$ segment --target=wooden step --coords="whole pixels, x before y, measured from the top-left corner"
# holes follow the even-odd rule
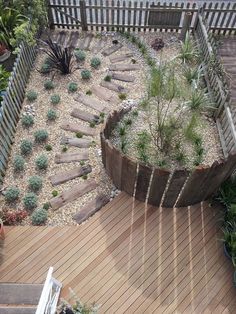
[[[93,38],[93,34],[86,34],[87,35],[83,38],[80,38],[79,40],[76,48],[82,50],[88,50],[90,46],[90,44]]]
[[[96,86],[98,85],[91,87],[91,90],[96,96],[102,100],[107,102],[110,103],[114,104],[118,104],[120,101],[117,95],[114,95],[112,92],[101,86]]]
[[[121,55],[111,57],[110,60],[111,63],[119,62],[123,61],[128,60],[132,57],[133,57],[133,53],[132,52],[128,52],[130,53],[126,53]]]
[[[101,86],[113,91],[117,92],[118,93],[128,93],[128,89],[124,87],[121,85],[117,84],[113,82],[109,82],[103,81],[100,83]]]
[[[108,73],[111,75],[112,79],[126,82],[134,82],[135,78],[134,76],[129,75],[121,73],[114,72],[110,72],[112,73]]]
[[[90,96],[85,95],[81,93],[78,93],[78,94],[75,98],[76,101],[80,102],[86,106],[87,106],[101,113],[102,112],[107,112],[108,110],[105,105],[102,104],[102,103]]]
[[[91,143],[91,141],[87,139],[79,138],[71,138],[63,136],[61,139],[60,144],[63,145],[68,145],[77,147],[82,148],[86,148],[90,147]]]
[[[79,36],[79,31],[71,31],[70,34],[68,41],[68,46],[74,48],[76,47],[78,42]]]
[[[82,151],[84,152],[68,153],[56,154],[55,157],[55,163],[65,163],[76,162],[84,160],[88,160],[89,158],[88,152],[86,151]]]
[[[92,171],[92,167],[90,165],[86,165],[81,167],[76,167],[70,170],[61,172],[58,173],[49,177],[49,181],[50,180],[52,185],[55,186],[64,183],[68,181],[87,174],[91,172]]]
[[[102,50],[106,45],[108,40],[108,37],[103,37],[105,36],[101,37],[101,39],[95,41],[95,45],[91,48],[91,51],[95,54],[96,54]]]
[[[102,51],[102,53],[104,56],[108,56],[119,50],[121,48],[122,48],[123,45],[120,43],[116,44],[114,44],[111,46]]]
[[[88,126],[84,126],[79,124],[80,123],[75,123],[64,121],[61,125],[60,127],[64,130],[72,132],[79,132],[86,135],[93,136],[96,134],[96,130]]]
[[[0,304],[11,304],[11,305],[15,304],[36,305],[38,304],[41,294],[43,287],[43,285],[39,284],[31,284],[1,283],[0,286]]]
[[[94,199],[90,201],[83,207],[82,207],[80,211],[73,216],[73,219],[76,220],[77,223],[80,224],[88,219],[89,217],[93,215],[104,206],[109,202],[109,197],[104,194],[101,194]]]
[[[95,180],[88,180],[88,181],[74,185],[73,187],[66,191],[62,192],[59,196],[55,197],[50,200],[50,204],[53,210],[55,210],[73,201],[87,193],[93,190],[97,187],[97,182],[96,184]]]
[[[78,108],[74,108],[72,112],[71,111],[71,116],[75,117],[87,122],[93,122],[97,123],[99,120],[99,116],[95,115],[92,114],[84,111]]]
[[[30,306],[28,307],[20,305],[18,306],[11,306],[13,305],[5,306],[1,306],[0,304],[0,314],[35,314],[36,312],[37,306]]]
[[[140,69],[140,65],[134,64],[112,64],[109,66],[109,70],[112,71],[133,71],[138,70]]]

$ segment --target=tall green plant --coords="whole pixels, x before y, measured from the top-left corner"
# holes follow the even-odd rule
[[[179,59],[184,63],[190,63],[194,61],[198,56],[197,48],[194,44],[192,40],[189,32],[187,32],[185,39],[181,46],[179,55],[178,56]]]

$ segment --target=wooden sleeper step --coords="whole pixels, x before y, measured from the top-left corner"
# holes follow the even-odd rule
[[[89,159],[88,152],[86,151],[83,152],[69,153],[56,154],[55,157],[55,163],[59,164],[60,163],[65,163],[76,162],[84,160],[88,160]]]
[[[112,72],[108,74],[111,75],[112,79],[126,82],[134,82],[135,78],[134,76],[124,74],[122,73]]]
[[[102,100],[106,101],[106,102],[114,104],[118,104],[120,102],[119,98],[110,91],[105,88],[101,86],[93,86],[91,89],[91,90],[96,96]]]
[[[109,70],[112,71],[135,71],[140,69],[140,66],[136,64],[113,64],[109,66]]]
[[[84,126],[77,123],[75,123],[64,121],[61,126],[62,129],[67,131],[74,132],[79,132],[86,135],[93,136],[96,134],[96,130],[88,126]]]
[[[72,112],[71,111],[71,116],[77,118],[78,118],[84,121],[89,122],[93,122],[97,123],[99,121],[99,117],[98,115],[94,115],[92,114],[79,109],[80,108],[74,108]]]
[[[66,182],[76,178],[79,177],[80,177],[89,173],[92,171],[92,167],[90,165],[86,165],[81,167],[76,167],[68,171],[64,171],[56,174],[49,177],[50,180],[52,185],[55,186]]]
[[[79,138],[71,138],[63,136],[61,139],[60,144],[63,145],[68,145],[77,147],[82,148],[86,148],[90,147],[91,143],[91,141],[87,139]]]
[[[104,105],[99,101],[90,96],[85,95],[79,92],[75,99],[76,101],[80,102],[86,106],[87,106],[101,113],[102,112],[107,112],[108,109],[107,109],[105,105]]]
[[[87,193],[93,190],[97,187],[97,182],[96,184],[95,180],[88,180],[88,181],[81,183],[79,183],[75,185],[71,188],[61,193],[59,196],[52,198],[49,202],[53,210],[56,210],[61,207],[77,199]]]
[[[110,90],[112,90],[118,93],[128,93],[128,89],[127,89],[121,85],[117,84],[113,82],[109,82],[103,81],[100,84],[101,86],[106,88]]]
[[[117,56],[114,56],[110,58],[110,62],[112,63],[124,61],[130,59],[132,56],[133,58],[133,53],[131,52],[127,53]]]
[[[108,56],[119,50],[121,47],[122,49],[122,44],[120,43],[116,44],[113,44],[113,46],[111,46],[102,51],[102,53],[104,56]]]

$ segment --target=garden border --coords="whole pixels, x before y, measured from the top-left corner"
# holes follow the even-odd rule
[[[107,173],[111,178],[115,186],[119,189],[126,192],[141,201],[145,201],[149,204],[156,206],[171,207],[183,207],[192,205],[208,199],[214,194],[220,186],[232,173],[235,168],[236,158],[236,152],[229,154],[228,158],[215,161],[211,166],[207,167],[200,165],[191,171],[184,169],[177,169],[172,172],[167,169],[158,168],[141,163],[125,155],[115,147],[111,143],[109,139],[113,130],[117,124],[128,111],[126,108],[119,111],[115,111],[108,116],[105,127],[101,133],[102,160]]]

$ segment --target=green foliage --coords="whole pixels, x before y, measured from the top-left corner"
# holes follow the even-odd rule
[[[87,90],[86,93],[86,95],[92,95],[92,91],[91,90]]]
[[[93,121],[89,123],[89,125],[91,128],[95,128],[96,124],[97,123]]]
[[[54,105],[58,104],[60,101],[61,100],[59,95],[57,94],[55,94],[51,96],[51,103]]]
[[[101,112],[100,115],[101,118],[104,118],[105,117],[105,113],[103,112]]]
[[[202,90],[198,89],[194,89],[191,94],[191,96],[187,104],[191,110],[198,111],[203,109],[207,107],[209,107],[208,104],[208,100],[206,95]]]
[[[120,126],[119,129],[119,135],[121,136],[125,136],[126,134],[126,127],[124,126]]]
[[[10,72],[6,71],[3,67],[4,66],[0,64],[0,91],[5,91],[7,88],[8,84],[8,80],[10,76]],[[0,98],[0,104],[2,100],[2,99],[1,95]]]
[[[127,97],[128,96],[124,93],[120,93],[118,96],[120,100],[125,100]]]
[[[46,141],[48,138],[48,132],[46,130],[42,129],[35,131],[34,134],[35,142],[40,144],[41,143],[47,142]]]
[[[91,60],[90,64],[91,66],[92,67],[96,69],[101,65],[101,61],[100,58],[96,57],[93,57]]]
[[[78,62],[81,62],[85,61],[86,56],[85,52],[79,49],[75,49],[74,53],[75,57]]]
[[[186,156],[182,149],[181,150],[181,145],[179,141],[175,146],[175,150],[174,159],[182,165],[184,165],[186,161]]]
[[[67,152],[68,151],[68,147],[67,146],[63,146],[62,151],[63,152]]]
[[[149,149],[149,145],[151,138],[147,131],[143,131],[137,134],[138,139],[137,140],[136,146],[138,153],[138,157],[141,162],[148,163],[149,159],[148,151]]]
[[[217,199],[218,200],[225,206],[227,210],[229,210],[231,206],[231,204],[236,204],[236,177],[232,177],[222,183],[218,192]]]
[[[53,81],[51,80],[46,80],[44,83],[44,88],[47,90],[51,90],[55,88],[55,85]]]
[[[83,137],[83,133],[79,132],[77,132],[76,135],[77,138],[82,138]]]
[[[132,111],[132,115],[135,117],[139,116],[137,115],[139,114],[137,109],[136,109]]]
[[[21,141],[20,148],[21,154],[26,156],[27,155],[28,155],[32,153],[33,145],[31,141],[26,139],[25,139]]]
[[[83,166],[85,165],[85,161],[81,160],[83,161],[80,161],[80,165]]]
[[[37,207],[38,199],[35,193],[31,192],[30,192],[26,194],[23,199],[23,203],[26,210],[31,210]]]
[[[56,111],[52,109],[49,109],[47,113],[47,119],[50,121],[55,121],[58,116]]]
[[[132,119],[130,118],[128,118],[124,120],[125,125],[128,126],[132,125]]]
[[[57,190],[53,190],[52,193],[53,198],[54,197],[58,196],[58,194],[59,194]]]
[[[225,224],[224,228],[222,229],[223,233],[223,240],[226,246],[226,248],[228,252],[231,257],[232,261],[234,267],[236,267],[236,223],[234,222],[227,221]]]
[[[88,179],[88,175],[86,174],[85,173],[82,177],[83,180],[87,180]]]
[[[6,191],[4,197],[5,197],[5,201],[8,203],[12,203],[16,201],[17,200],[18,200],[20,194],[20,190],[16,187],[9,187]]]
[[[78,89],[78,84],[74,82],[70,82],[68,85],[68,91],[71,92],[76,92]]]
[[[50,203],[48,202],[43,204],[43,209],[48,210],[50,207]]]
[[[112,79],[111,75],[107,75],[104,77],[104,81],[110,82]]]
[[[137,60],[132,58],[131,60],[132,64],[136,64],[137,61],[135,61]]]
[[[31,220],[33,225],[41,225],[45,224],[46,221],[48,217],[48,214],[46,210],[42,208],[43,209],[39,209],[35,210],[31,216]]]
[[[183,63],[190,63],[194,61],[198,56],[197,49],[194,45],[189,33],[188,31],[185,38],[185,39],[181,46],[180,53],[178,56],[179,60],[180,58]]]
[[[86,69],[81,71],[81,75],[82,79],[87,80],[89,80],[91,77],[91,72],[88,70]]]
[[[48,63],[43,63],[40,69],[40,73],[44,74],[48,74],[51,72],[51,68],[52,69],[50,64]]]
[[[26,114],[27,115],[23,115],[21,119],[22,126],[25,128],[27,128],[31,127],[34,123],[34,119],[32,115]]]
[[[192,81],[196,81],[198,80],[199,72],[198,68],[197,67],[193,68],[189,67],[186,67],[183,72],[183,74],[185,78],[189,85],[190,83],[190,85],[194,82]]]
[[[36,167],[39,170],[43,170],[47,169],[48,165],[48,159],[46,155],[42,154],[38,156],[35,161]]]
[[[28,181],[28,187],[31,191],[35,192],[39,192],[37,191],[41,190],[42,186],[42,178],[39,176],[31,176]]]
[[[25,161],[23,157],[19,155],[16,155],[14,158],[13,163],[14,171],[17,172],[23,171],[25,167]]]
[[[27,92],[26,96],[28,101],[30,102],[34,102],[37,98],[37,96],[38,96],[36,91],[32,90],[31,90]]]
[[[52,145],[48,144],[45,145],[45,150],[48,151],[52,151],[53,147],[52,149]]]
[[[123,135],[121,138],[121,151],[125,154],[127,151],[127,143],[128,145],[127,141],[127,137],[126,139]]]

